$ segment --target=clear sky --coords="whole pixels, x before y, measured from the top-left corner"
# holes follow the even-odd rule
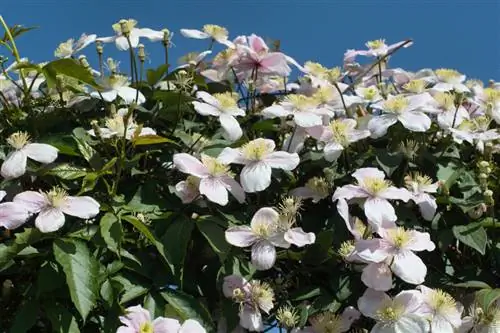
[[[208,23],[218,24],[227,27],[232,37],[242,34],[256,33],[263,36],[281,40],[284,52],[300,61],[315,60],[329,66],[340,65],[344,51],[349,48],[363,48],[366,41],[385,37],[389,43],[412,37],[416,43],[409,49],[403,50],[391,60],[391,65],[413,70],[421,68],[455,68],[472,78],[500,80],[500,0],[398,0],[342,0],[267,0],[211,0],[55,0],[0,0],[2,4],[0,12],[10,24],[38,25],[39,29],[24,36],[19,41],[22,55],[37,61],[52,60],[54,50],[60,42],[72,37],[77,37],[83,32],[107,36],[112,34],[111,24],[122,18],[134,18],[139,21],[139,26],[160,29],[166,27],[175,32],[174,42],[176,46],[172,51],[174,59],[189,51],[203,51],[207,46],[206,41],[188,40],[179,35],[179,28],[196,28]],[[151,54],[151,65],[160,64],[162,45],[152,45],[148,50]],[[108,56],[114,56],[118,53],[112,44],[106,50]],[[95,50],[91,47],[86,53],[93,56]]]

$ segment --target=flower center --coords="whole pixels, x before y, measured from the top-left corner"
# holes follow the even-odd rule
[[[46,199],[50,202],[51,206],[55,208],[59,208],[65,203],[66,199],[68,196],[67,192],[63,189],[59,187],[55,187],[49,191],[45,193]]]
[[[313,103],[312,99],[306,96],[302,95],[290,95],[285,98],[285,102],[287,102],[293,105],[294,110],[292,111],[297,112],[302,112],[307,111],[307,109],[311,108],[311,107]]]
[[[453,83],[457,81],[457,79],[459,79],[461,75],[458,71],[451,69],[442,69],[444,68],[435,70],[435,73],[439,80],[445,82],[449,83]]]
[[[372,101],[376,99],[379,95],[379,92],[377,88],[372,86],[372,87],[365,88],[362,92],[363,96],[362,96],[365,100]]]
[[[123,30],[121,26],[125,26],[125,30],[129,32],[133,30],[137,24],[137,21],[133,19],[129,19],[127,20],[122,20],[119,22],[112,25],[113,30],[119,35],[121,35]]]
[[[207,24],[203,26],[203,31],[211,36],[212,38],[217,39],[227,39],[228,35],[228,32],[226,28],[216,25],[211,24]]]
[[[441,108],[445,110],[450,110],[455,108],[455,98],[453,94],[440,92],[434,96],[434,98]]]
[[[341,71],[340,67],[335,67],[330,69],[329,69],[326,74],[330,82],[336,82],[340,79],[341,75]]]
[[[221,110],[225,110],[237,108],[237,95],[233,93],[229,92],[224,92],[226,93],[217,93],[212,96],[219,102]]]
[[[363,182],[362,186],[369,192],[373,195],[375,195],[382,191],[386,189],[391,185],[390,181],[379,178],[372,178],[368,177],[363,180]]]
[[[391,240],[395,247],[399,249],[405,246],[411,239],[411,237],[408,231],[407,231],[402,227],[396,227],[398,228],[389,229],[387,230],[388,234],[388,238]]]
[[[204,154],[203,155],[202,153],[201,158],[202,163],[206,166],[209,172],[212,176],[220,176],[228,174],[230,170],[229,166],[218,161],[217,159]]]
[[[368,41],[366,44],[367,47],[372,50],[379,49],[385,46],[386,46],[385,41],[385,39],[380,39],[376,40]]]
[[[107,118],[105,121],[105,126],[112,131],[117,133],[122,136],[125,132],[125,126],[123,117],[119,115],[116,115],[112,118]]]
[[[263,139],[258,138],[246,144],[240,149],[244,157],[249,160],[258,161],[262,159],[267,155],[273,151],[272,147]]]
[[[381,308],[376,312],[376,315],[380,321],[387,322],[394,322],[400,319],[404,312],[404,307],[396,302],[392,300],[391,300],[383,304]]]
[[[338,252],[341,257],[345,259],[350,256],[355,249],[354,241],[352,240],[347,240],[349,241],[345,241],[341,244],[339,249]]]
[[[424,186],[432,185],[433,181],[432,180],[429,176],[421,174],[417,172],[413,174],[406,176],[404,180],[405,180],[405,184],[407,188],[411,191],[416,192],[420,192],[420,188]]]
[[[335,94],[333,90],[333,89],[330,88],[332,87],[324,86],[320,88],[313,94],[312,99],[313,100],[319,104],[325,104],[331,101],[335,98]]]
[[[448,313],[456,309],[456,302],[451,295],[439,289],[437,289],[432,291],[429,300],[429,304],[436,312],[441,313]]]
[[[406,90],[413,93],[420,93],[426,90],[427,84],[424,80],[420,79],[415,79],[417,80],[411,80],[402,87]]]
[[[314,177],[310,179],[306,183],[305,187],[306,187],[319,194],[322,196],[327,196],[330,192],[330,186],[326,180],[327,179],[325,179],[321,177]]]
[[[346,123],[340,120],[337,119],[330,122],[329,126],[332,132],[333,138],[335,142],[339,143],[344,147],[348,146],[349,143],[347,133],[348,135],[348,127]]]
[[[388,112],[399,114],[401,113],[408,107],[409,103],[407,99],[405,97],[401,96],[397,96],[393,98],[384,102],[384,110]]]
[[[213,65],[216,66],[221,66],[227,64],[228,61],[234,56],[236,51],[233,49],[227,48],[229,49],[224,50],[220,52],[214,57],[213,61]]]
[[[252,228],[252,232],[256,235],[260,236],[260,238],[266,239],[268,238],[276,231],[277,227],[276,223],[269,223],[266,221],[256,221],[251,228]]]
[[[333,313],[327,312],[314,317],[311,321],[311,324],[315,332],[322,333],[338,333],[342,332],[343,324],[342,326],[342,321],[341,317]]]
[[[68,41],[61,43],[55,51],[54,54],[57,57],[64,57],[72,54],[73,52],[73,45],[74,41],[73,39],[69,39]]]
[[[327,74],[328,71],[329,70],[319,63],[310,61],[307,61],[304,66],[305,69],[312,75],[317,77],[321,77]]]
[[[297,310],[290,306],[286,305],[286,306],[279,308],[276,315],[277,320],[283,325],[288,328],[292,328],[295,327],[300,319],[299,315]]]
[[[122,75],[112,74],[108,79],[108,83],[110,88],[115,89],[117,89],[128,85],[128,79],[126,76]]]
[[[149,322],[145,322],[140,325],[139,333],[154,333],[154,329],[152,324]]]
[[[485,116],[480,116],[472,119],[471,121],[473,125],[474,131],[478,131],[483,132],[487,131],[491,122],[491,120],[489,117]]]
[[[244,302],[246,297],[246,295],[244,291],[240,288],[235,288],[232,293],[233,294],[232,297],[236,302]]]
[[[252,303],[256,305],[262,309],[266,312],[272,309],[273,305],[274,297],[274,293],[271,286],[265,282],[256,281],[252,281],[251,285],[251,289],[250,291]]]
[[[7,138],[7,143],[13,147],[17,150],[18,150],[22,149],[25,145],[29,143],[30,135],[26,132],[15,132]]]

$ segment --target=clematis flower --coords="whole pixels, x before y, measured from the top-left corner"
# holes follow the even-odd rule
[[[249,142],[238,149],[228,147],[223,150],[218,158],[225,164],[234,163],[245,165],[240,174],[241,185],[245,191],[250,193],[262,191],[269,187],[271,180],[271,173],[273,168],[288,170],[293,170],[298,166],[300,159],[297,153],[291,153],[280,151],[274,151],[275,147],[274,140],[259,138]]]
[[[462,320],[462,324],[456,333],[497,333],[500,326],[500,302],[496,301],[487,309],[483,309],[473,304],[469,310],[469,315],[465,316]]]
[[[452,133],[454,141],[460,144],[464,141],[475,145],[476,149],[482,153],[484,151],[484,147],[485,143],[500,139],[500,134],[496,128],[490,130],[489,127],[492,119],[487,116],[479,116],[463,122],[458,128],[454,128],[450,129]]]
[[[212,51],[208,50],[200,53],[192,52],[194,53],[189,53],[185,56],[180,59],[184,63],[173,69],[176,70],[182,68],[187,68],[191,66],[193,66],[197,67],[206,57],[212,53]]]
[[[331,200],[335,201],[341,199],[349,200],[357,198],[363,200],[363,206],[365,214],[368,220],[376,230],[385,223],[390,222],[395,222],[397,218],[393,207],[388,200],[400,200],[407,202],[411,197],[411,193],[407,190],[403,188],[397,188],[391,185],[390,181],[385,180],[385,174],[377,168],[360,168],[351,175],[357,180],[358,185],[346,185],[336,189]]]
[[[0,203],[0,227],[3,227],[9,230],[15,229],[25,223],[28,219],[30,215],[26,208],[22,205],[11,202],[4,203]],[[0,190],[0,201],[3,200],[7,193]]]
[[[467,92],[471,91],[464,83],[466,76],[453,69],[446,69],[442,68],[434,71],[434,76],[429,77],[429,81],[435,83],[431,90],[446,92],[453,90],[460,93]]]
[[[64,214],[77,217],[83,219],[87,219],[95,217],[99,213],[100,207],[99,203],[92,198],[87,196],[77,197],[69,196],[66,191],[55,186],[53,189],[47,192],[41,192],[27,191],[17,194],[13,200],[14,203],[23,205],[29,212],[38,215],[35,221],[35,226],[43,233],[53,232],[58,230],[65,224],[65,218]]]
[[[228,191],[242,204],[245,200],[245,193],[239,184],[235,181],[230,172],[230,168],[220,157],[214,158],[204,154],[201,155],[201,162],[191,155],[184,153],[174,155],[173,159],[174,165],[179,171],[195,176],[201,179],[199,183],[199,192],[207,197],[207,199],[220,205],[226,205],[228,202]]]
[[[299,187],[294,189],[290,192],[290,195],[298,197],[305,199],[312,199],[312,203],[316,203],[328,196],[330,192],[331,186],[324,178],[320,177],[314,177],[309,179],[303,187]]]
[[[398,122],[398,121],[407,129],[414,132],[425,132],[431,127],[431,119],[424,113],[418,110],[427,104],[428,98],[422,95],[404,96],[400,95],[394,96],[391,95],[387,100],[376,103],[371,106],[374,108],[384,110],[383,114],[379,116],[375,116],[369,121],[368,126],[373,138],[379,138],[383,136],[387,133],[388,128]]]
[[[317,104],[315,100],[306,96],[293,94],[285,97],[284,101],[266,108],[262,112],[264,118],[274,118],[278,117],[283,118],[293,115],[293,119],[295,123],[298,126],[305,128],[322,125],[324,116],[328,116],[330,117],[335,116],[333,112],[325,108],[317,108]]]
[[[14,148],[15,150],[8,155],[1,166],[0,173],[4,178],[8,179],[17,178],[25,174],[28,157],[43,164],[48,164],[54,162],[58,155],[58,149],[48,144],[32,143],[31,144],[29,135],[25,132],[14,132],[7,140],[8,144]]]
[[[476,95],[474,97],[475,102],[479,105],[478,111],[489,116],[494,119],[497,124],[500,124],[500,90],[492,88],[479,88]]]
[[[391,271],[404,281],[413,284],[420,284],[424,282],[427,272],[427,268],[423,262],[414,252],[418,252],[426,250],[431,251],[435,250],[435,245],[430,239],[430,234],[419,232],[415,230],[407,230],[402,227],[387,229],[380,229],[376,232],[382,237],[379,239],[357,240],[356,246],[357,256],[366,261],[378,264],[371,267],[362,277],[363,282],[374,289],[381,290],[388,290],[386,287],[392,285],[392,275]]]
[[[335,161],[339,158],[341,154],[350,144],[370,136],[370,131],[366,130],[356,130],[357,123],[355,119],[345,118],[347,119],[336,119],[332,121],[326,126],[311,127],[308,131],[310,135],[318,140],[326,143],[323,149],[325,159],[330,162]]]
[[[229,47],[233,45],[228,39],[228,32],[226,28],[216,25],[211,24],[207,24],[203,26],[202,31],[195,29],[181,29],[180,31],[183,36],[188,38],[201,39],[208,39],[210,38],[220,43]]]
[[[195,109],[198,113],[205,116],[209,115],[218,117],[220,123],[223,129],[224,136],[227,140],[234,141],[238,140],[243,134],[241,127],[235,117],[238,116],[245,116],[245,111],[237,106],[237,94],[227,92],[214,94],[213,96],[206,92],[198,91],[196,94],[197,98],[204,102],[194,101],[192,102]]]
[[[347,50],[344,56],[344,62],[349,63],[353,62],[356,56],[361,55],[359,56],[376,57],[382,57],[386,55],[407,42],[408,41],[403,41],[388,45],[385,43],[385,39],[377,39],[379,40],[374,40],[366,42],[367,50]],[[405,48],[410,47],[414,42],[410,42],[403,46]]]
[[[445,130],[459,126],[464,120],[469,120],[469,112],[465,109],[463,105],[458,106],[458,109],[455,105],[455,97],[453,94],[444,92],[438,92],[434,94],[432,99],[430,99],[426,107],[421,109],[432,114],[437,114],[437,120],[438,124],[441,128]]]
[[[128,35],[132,48],[137,48],[141,37],[147,38],[151,41],[162,41],[164,36],[164,31],[157,31],[147,28],[136,28],[137,21],[133,19],[129,19],[127,20],[123,19],[113,25],[112,27],[115,32],[115,36],[105,37],[100,37],[95,40],[97,40],[106,43],[114,42],[117,48],[121,51],[129,50],[129,43],[126,36]]]
[[[126,104],[130,104],[135,101],[137,95],[137,104],[144,104],[146,100],[144,96],[141,92],[134,88],[129,87],[129,81],[127,77],[123,75],[113,74],[108,77],[99,78],[98,80],[100,84],[105,90],[101,92],[92,92],[91,96],[95,98],[101,98],[107,102],[113,102],[117,97],[121,97]]]
[[[392,298],[383,292],[367,289],[363,295],[358,301],[358,307],[362,314],[368,317],[375,319],[377,322],[370,332],[373,333],[427,333],[429,330],[429,323],[422,315],[422,297],[419,291],[413,290],[403,291]]]
[[[55,51],[54,56],[58,58],[68,58],[73,56],[80,51],[95,41],[97,36],[96,34],[87,35],[83,33],[80,38],[75,42],[74,39],[69,39],[65,42],[61,43]]]
[[[337,333],[341,333],[349,331],[353,322],[360,318],[360,312],[353,307],[349,306],[339,315],[332,312],[324,312],[318,315],[313,316],[310,320],[311,326],[308,326],[301,329],[297,328],[293,329],[290,333],[327,333],[332,332]]]
[[[431,179],[427,176],[416,173],[412,175],[408,175],[405,179],[406,186],[413,196],[412,199],[419,207],[422,215],[425,220],[431,221],[435,214],[437,208],[436,199],[428,193],[436,193],[439,187],[439,182],[433,183]]]
[[[181,326],[180,322],[176,319],[159,317],[152,321],[150,313],[139,305],[126,308],[126,316],[120,316],[120,320],[123,325],[119,327],[116,333],[206,333],[206,330],[202,327],[198,321],[191,319],[186,320]]]
[[[175,185],[174,193],[179,197],[184,204],[190,203],[196,200],[200,195],[199,188],[201,179],[195,176],[190,175],[183,181],[181,181]]]
[[[451,295],[439,289],[431,289],[422,285],[417,287],[422,293],[423,305],[422,310],[430,320],[431,332],[452,333],[461,326],[462,322],[461,315],[463,311],[463,306],[455,301]]]
[[[126,140],[132,140],[136,138],[141,136],[156,135],[156,132],[151,128],[136,124],[132,119],[128,119],[127,126],[125,126],[125,122],[123,114],[118,113],[111,118],[105,118],[105,127],[99,129],[100,135],[102,138],[106,139],[117,136],[122,137],[125,135]],[[92,136],[96,136],[94,129],[90,129],[92,130],[86,131]]]

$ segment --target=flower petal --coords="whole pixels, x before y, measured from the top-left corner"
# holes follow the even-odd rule
[[[25,152],[28,157],[38,162],[45,164],[51,163],[55,161],[58,155],[58,149],[50,145],[46,144],[34,143],[30,143],[25,146],[22,150]]]
[[[98,92],[92,92],[91,95],[92,97],[97,98],[101,98],[102,95],[102,99],[107,102],[111,102],[115,100],[117,98],[117,94],[118,95],[116,90],[106,90],[108,91],[103,91],[99,94]]]
[[[213,116],[217,116],[221,115],[221,111],[216,107],[212,105],[209,104],[196,101],[193,101],[192,103],[196,112],[197,112],[201,115],[206,116],[210,115]]]
[[[341,155],[344,149],[344,147],[340,144],[336,142],[331,142],[326,144],[323,151],[325,160],[331,162],[336,161]]]
[[[336,189],[332,197],[333,202],[339,199],[343,199],[348,200],[355,198],[365,198],[369,196],[370,195],[359,186],[357,185],[344,185],[346,186],[339,187]]]
[[[294,122],[299,126],[304,128],[308,128],[322,125],[323,122],[321,117],[318,115],[311,112],[296,112],[298,113],[294,113]]]
[[[264,160],[266,164],[272,168],[276,168],[284,170],[292,170],[296,168],[300,162],[300,159],[297,153],[290,153],[282,151],[278,151],[270,153],[266,156]]]
[[[187,319],[182,325],[178,332],[179,333],[206,333],[206,330],[201,326],[199,322],[193,319]],[[153,333],[157,333],[156,331]]]
[[[225,188],[236,198],[239,203],[241,203],[245,202],[245,193],[243,189],[239,183],[235,180],[232,178],[228,176],[223,176],[219,179],[224,183]]]
[[[187,38],[201,39],[205,39],[210,38],[212,37],[208,34],[202,31],[194,29],[181,29],[180,31],[181,35]]]
[[[368,168],[362,168],[355,171],[352,175],[357,181],[359,183],[363,183],[364,179],[366,178],[385,179],[385,175],[384,172],[376,168],[370,167],[366,167]]]
[[[375,290],[380,291],[389,291],[392,287],[392,273],[390,268],[384,261],[379,263],[371,263],[366,266],[363,270],[362,274],[361,279],[366,286]]]
[[[407,189],[403,188],[397,188],[393,186],[390,186],[385,190],[379,193],[378,194],[379,197],[390,200],[401,200],[405,202],[408,202],[412,197],[412,195]]]
[[[431,124],[431,119],[427,115],[422,112],[412,111],[407,111],[409,112],[404,112],[399,115],[398,119],[406,129],[416,132],[425,132],[430,128]]]
[[[0,173],[4,178],[9,179],[17,178],[25,174],[26,171],[27,157],[26,153],[22,150],[18,150],[9,154],[1,166]]]
[[[11,230],[15,229],[23,224],[27,221],[30,216],[28,210],[18,203],[10,202],[5,203],[0,203],[0,226],[5,228]]]
[[[295,245],[299,247],[301,247],[312,244],[315,242],[316,238],[315,234],[311,232],[307,233],[302,229],[302,228],[298,227],[297,228],[293,228],[285,232],[284,237],[284,238],[287,242]]]
[[[394,332],[401,333],[427,333],[429,330],[429,324],[426,318],[421,317],[412,315],[408,315],[401,318],[394,323]]]
[[[378,116],[373,116],[368,123],[367,127],[371,134],[371,138],[379,138],[383,136],[387,133],[388,128],[396,123],[398,119],[396,115],[390,114],[385,114]]]
[[[226,230],[225,234],[225,238],[228,243],[234,246],[241,247],[247,247],[253,245],[258,239],[256,235],[255,235],[250,227],[246,226],[236,226],[230,228]]]
[[[377,291],[372,289],[367,289],[364,293],[358,300],[358,308],[362,314],[368,317],[376,319],[377,317],[377,312],[383,303],[390,301],[390,297],[385,293],[381,291]]]
[[[257,228],[262,224],[270,225],[277,224],[277,223],[279,219],[279,214],[274,208],[268,207],[263,207],[258,210],[252,217],[250,225],[252,229],[256,229]]]
[[[142,104],[146,101],[145,97],[141,92],[134,88],[124,86],[117,89],[117,94],[123,99],[126,104],[130,104],[136,101],[136,95],[137,97],[137,102],[138,104]]]
[[[87,219],[92,218],[99,214],[100,209],[100,205],[97,201],[90,197],[86,196],[78,197],[68,196],[66,199],[64,204],[61,208],[62,212],[68,215],[77,217],[83,219]]]
[[[391,268],[394,274],[396,275],[404,281],[415,285],[422,284],[425,280],[427,272],[427,268],[421,259],[411,251],[400,251],[400,253],[396,254],[392,263]]]
[[[221,125],[224,131],[223,135],[227,140],[231,141],[235,141],[239,139],[242,135],[243,133],[238,121],[237,122],[236,118],[230,115],[223,113],[219,115],[219,120]]]
[[[153,325],[154,333],[177,333],[181,326],[178,320],[170,318],[157,317],[153,322]],[[133,333],[134,333],[138,332],[134,330]]]
[[[201,194],[205,195],[209,201],[216,203],[223,206],[227,205],[228,201],[228,193],[222,182],[217,178],[212,177],[208,177],[200,180],[200,185],[199,190]]]
[[[222,151],[217,158],[221,163],[226,164],[236,163],[239,164],[246,164],[250,162],[242,156],[241,150],[228,147],[226,147]]]
[[[374,198],[368,198],[363,205],[364,211],[369,223],[374,227],[375,227],[375,231],[389,223],[395,222],[397,219],[394,208],[386,199],[373,197]]]
[[[252,193],[262,191],[269,187],[271,183],[271,175],[272,171],[270,166],[265,162],[258,161],[245,165],[241,172],[240,176],[241,184],[246,193]]]
[[[251,252],[251,261],[255,268],[262,271],[267,270],[273,267],[275,263],[276,259],[276,250],[274,246],[270,242],[266,241],[261,241],[253,244]]]
[[[48,208],[41,211],[37,217],[35,221],[35,225],[42,233],[46,233],[53,232],[59,230],[63,226],[65,222],[65,218],[63,213],[59,209],[55,208]]]
[[[129,45],[127,40],[126,37],[122,36],[117,36],[115,39],[115,44],[119,51],[125,51],[129,49]]]
[[[188,154],[184,153],[180,153],[178,154],[174,154],[173,158],[173,162],[176,168],[180,171],[184,173],[193,175],[200,178],[206,178],[209,174],[208,170],[205,165],[201,163],[198,159]]]
[[[262,110],[262,114],[264,118],[268,119],[271,118],[282,117],[286,117],[292,113],[290,112],[281,106],[281,105],[276,104]]]
[[[13,198],[13,202],[18,203],[22,205],[31,213],[37,213],[46,207],[50,205],[45,196],[39,192],[31,191],[26,191],[18,194]]]

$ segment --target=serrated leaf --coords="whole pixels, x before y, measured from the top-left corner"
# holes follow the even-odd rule
[[[480,223],[472,223],[467,225],[453,226],[452,230],[455,237],[460,241],[470,247],[476,250],[483,255],[485,254],[487,242],[488,241],[487,234],[485,230]]]
[[[122,241],[123,235],[124,235],[121,223],[115,215],[111,213],[106,213],[101,219],[99,224],[100,228],[100,232],[109,249],[114,252],[118,254]]]
[[[99,291],[99,265],[91,255],[85,242],[74,239],[56,239],[53,244],[53,250],[56,261],[60,264],[64,271],[71,298],[73,303],[84,320],[85,320],[92,309],[95,306]]]
[[[178,144],[174,141],[157,135],[143,135],[145,136],[140,136],[135,138],[133,142],[133,144],[137,146],[144,145],[148,145],[166,143],[172,143],[176,145]]]
[[[83,177],[87,174],[87,170],[84,168],[73,166],[67,163],[63,163],[65,164],[60,164],[50,169],[46,174],[53,175],[62,179],[71,180],[77,179]]]
[[[37,242],[46,236],[41,233],[38,229],[32,228],[27,228],[21,233],[17,233],[13,242],[0,244],[0,269],[11,260],[15,258],[16,255],[29,246]]]
[[[192,319],[196,320],[206,329],[208,333],[214,332],[215,330],[211,316],[205,305],[200,302],[192,296],[182,292],[170,289],[169,289],[161,293],[161,295],[176,311],[183,320]]]

